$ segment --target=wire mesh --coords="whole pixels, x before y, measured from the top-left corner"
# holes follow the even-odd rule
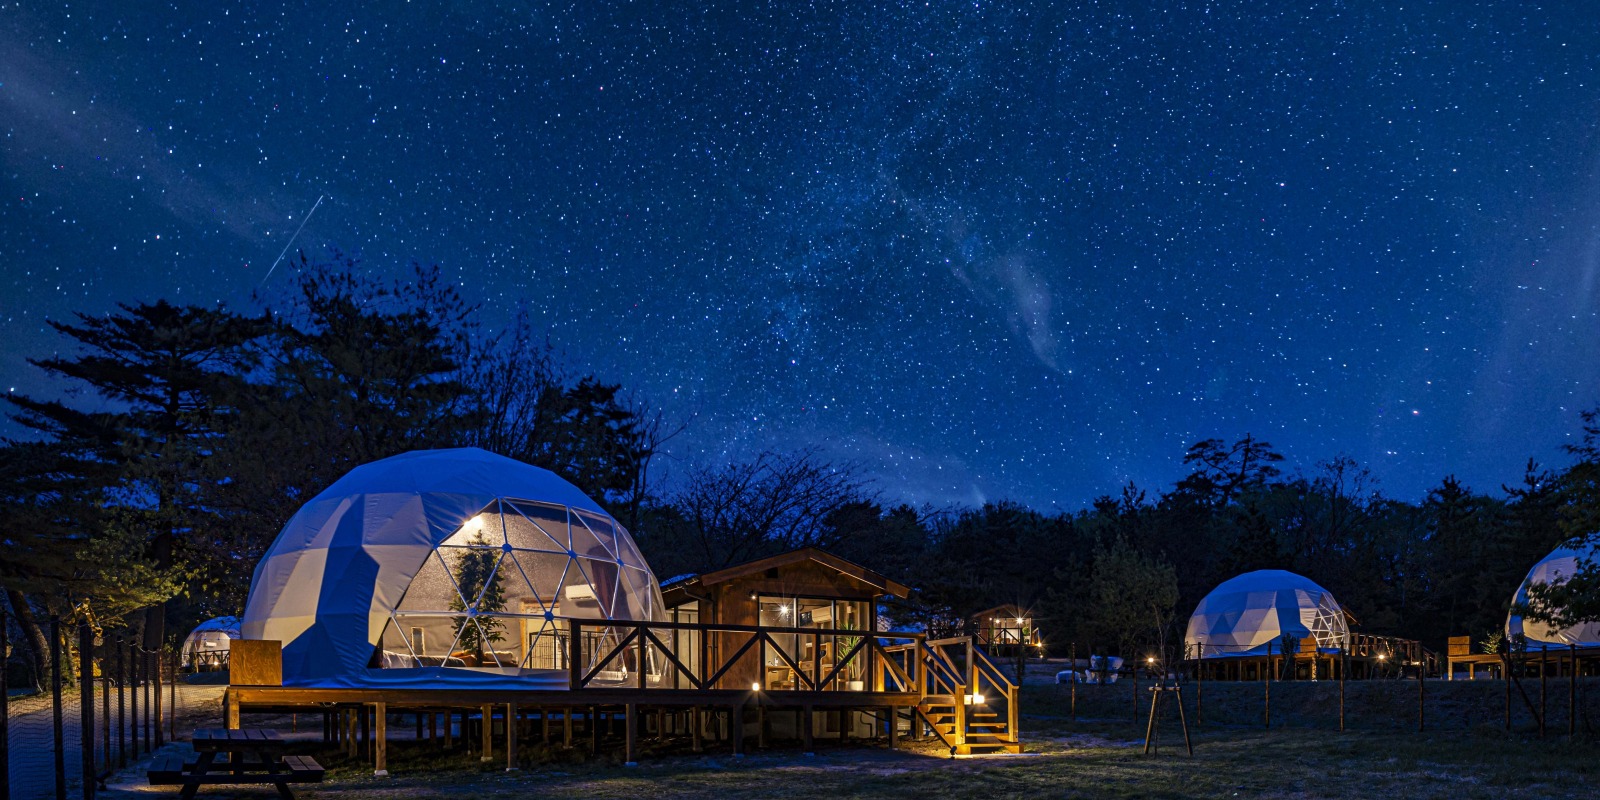
[[[98,784],[114,770],[136,762],[164,743],[189,739],[196,728],[218,724],[225,685],[192,682],[177,671],[175,653],[145,650],[114,638],[98,641],[84,628],[65,628],[52,619],[47,631],[53,657],[46,658],[45,675],[29,675],[23,686],[6,685],[4,733],[5,772],[0,787],[0,800],[36,800],[92,797]],[[11,622],[11,615],[0,611],[0,629]]]

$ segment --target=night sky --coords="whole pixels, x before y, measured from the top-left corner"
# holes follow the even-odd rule
[[[1517,480],[1527,457],[1562,466],[1581,410],[1600,404],[1600,20],[1592,3],[1345,2],[735,3],[350,3],[325,0],[262,11],[268,3],[0,3],[0,374],[5,390],[59,392],[25,361],[64,346],[44,321],[156,298],[243,308],[291,237],[314,258],[336,245],[382,276],[405,276],[412,260],[438,263],[495,328],[524,309],[576,367],[625,384],[690,428],[672,443],[668,468],[802,446],[863,465],[887,499],[944,504],[1013,499],[1045,510],[1074,508],[1129,481],[1160,491],[1185,472],[1180,457],[1195,439],[1257,434],[1303,469],[1343,452],[1370,468],[1387,494],[1415,501],[1449,472],[1484,492]],[[284,263],[265,285],[269,293],[292,276]]]

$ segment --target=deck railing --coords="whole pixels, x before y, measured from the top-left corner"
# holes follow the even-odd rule
[[[607,688],[658,689],[737,689],[782,692],[858,691],[910,693],[917,692],[917,662],[890,655],[892,641],[922,642],[925,637],[915,633],[888,634],[860,630],[774,627],[730,624],[641,621],[570,620],[572,635],[567,639],[569,684],[574,689]]]

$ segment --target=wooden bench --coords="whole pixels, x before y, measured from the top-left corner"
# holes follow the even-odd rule
[[[310,756],[277,754],[286,743],[274,733],[258,731],[201,730],[196,732],[194,742],[198,755],[193,761],[175,756],[164,756],[156,759],[147,771],[148,783],[153,786],[182,786],[181,798],[191,800],[202,786],[271,785],[277,787],[280,797],[290,800],[295,798],[288,784],[318,783],[324,779],[325,769]],[[223,754],[229,755],[225,762],[216,758]]]

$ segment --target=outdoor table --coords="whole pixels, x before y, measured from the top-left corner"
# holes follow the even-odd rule
[[[181,800],[192,800],[199,788],[206,785],[223,785],[270,784],[278,789],[280,797],[293,800],[294,796],[287,784],[320,782],[325,772],[311,757],[284,755],[288,743],[275,732],[255,729],[197,729],[193,736],[192,745],[198,756],[193,763],[184,763],[176,757],[167,757],[156,762],[147,774],[152,785],[182,785]],[[226,761],[218,760],[225,754]]]

